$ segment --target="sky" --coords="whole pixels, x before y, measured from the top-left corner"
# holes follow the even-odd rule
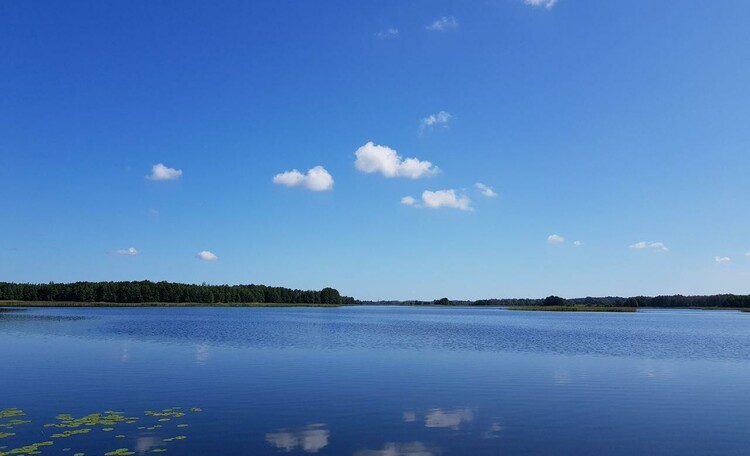
[[[498,0],[270,1],[10,1],[0,2],[0,281],[158,280],[219,284],[253,283],[307,289],[331,286],[359,299],[469,299],[513,297],[750,293],[750,3],[745,0],[705,1]]]

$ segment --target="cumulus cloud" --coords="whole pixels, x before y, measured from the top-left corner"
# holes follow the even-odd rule
[[[478,182],[474,184],[475,188],[479,190],[482,195],[488,197],[495,197],[499,195],[493,190],[493,188],[485,184]]]
[[[464,195],[458,195],[455,190],[451,189],[446,190],[426,191],[422,192],[422,206],[435,209],[444,207],[457,209],[465,211],[472,211],[471,202],[469,198]]]
[[[283,430],[276,432],[266,434],[266,442],[286,452],[290,452],[299,448],[303,451],[309,453],[316,453],[321,449],[327,446],[330,432],[323,424],[313,424],[297,430]]]
[[[397,37],[400,33],[398,29],[391,27],[389,28],[375,33],[375,37],[383,39],[393,38]]]
[[[423,118],[420,123],[420,132],[424,132],[425,129],[435,126],[442,126],[447,128],[448,124],[453,117],[451,114],[445,111],[441,111],[436,114],[432,114],[427,117]]]
[[[582,241],[578,240],[574,240],[576,241],[573,241],[573,245],[576,246],[581,246],[583,244]]]
[[[128,256],[135,256],[139,254],[139,252],[136,248],[132,247],[125,249],[118,249],[113,251],[113,253],[117,255]]]
[[[177,180],[183,174],[182,170],[177,169],[168,167],[161,163],[159,163],[152,166],[152,173],[145,177],[149,180],[157,181],[172,180]]]
[[[403,443],[396,443],[390,442],[385,444],[381,450],[362,450],[354,453],[355,456],[433,456],[443,453],[438,449],[433,450],[427,447],[424,443],[417,441],[413,442]]]
[[[402,198],[401,199],[401,204],[408,205],[414,205],[416,202],[415,198],[414,198],[410,196],[406,196]]]
[[[290,187],[300,186],[313,191],[324,191],[332,189],[334,184],[333,178],[323,166],[317,166],[310,169],[304,174],[295,169],[278,174],[273,177],[273,183]]]
[[[731,259],[732,258],[724,256],[726,257],[715,256],[715,262],[718,263],[727,263],[731,261]]]
[[[430,31],[436,31],[441,32],[454,29],[457,29],[459,25],[457,21],[454,16],[443,16],[424,27]]]
[[[547,241],[548,244],[555,245],[564,243],[565,241],[564,237],[556,234],[552,234],[548,236]]]
[[[196,256],[199,260],[204,261],[216,261],[219,259],[218,256],[211,252],[206,250],[199,252]]]
[[[372,142],[369,142],[359,148],[355,153],[356,158],[355,163],[355,168],[360,171],[366,173],[374,173],[378,172],[387,177],[402,177],[414,179],[431,176],[439,173],[439,168],[428,161],[415,158],[408,158],[404,159],[393,149],[387,146],[376,145]]]
[[[547,9],[551,9],[552,8],[556,5],[558,0],[524,0],[524,4],[530,5],[534,7],[542,7]]]
[[[668,249],[664,243],[660,242],[652,242],[643,241],[635,243],[629,246],[630,249],[635,249],[640,250],[647,249],[661,251],[668,251]]]

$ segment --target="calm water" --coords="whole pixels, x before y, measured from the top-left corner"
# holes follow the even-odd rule
[[[40,309],[0,314],[0,408],[21,408],[30,422],[1,430],[17,434],[0,439],[0,453],[30,443],[52,440],[54,445],[41,448],[42,454],[101,454],[123,447],[141,455],[160,448],[179,455],[259,455],[276,453],[373,456],[488,455],[750,455],[750,314],[701,311],[650,311],[632,314],[514,312],[495,309],[459,309],[366,307],[329,309],[299,308],[273,309]],[[50,439],[59,429],[42,426],[63,412],[76,417],[112,409],[138,419],[136,424],[116,423],[109,432],[96,425],[89,434]],[[185,416],[162,421],[143,412],[182,406]],[[181,434],[187,438],[163,442]]]

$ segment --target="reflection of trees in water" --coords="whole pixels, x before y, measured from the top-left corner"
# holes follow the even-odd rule
[[[300,429],[284,429],[274,432],[266,434],[266,441],[277,448],[289,452],[299,448],[304,451],[310,453],[315,453],[327,446],[330,433],[325,424],[312,424]]]

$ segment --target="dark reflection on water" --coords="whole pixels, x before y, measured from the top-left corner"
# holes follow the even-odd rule
[[[745,384],[750,376],[750,315],[732,312],[652,311],[634,314],[572,314],[504,311],[499,309],[371,308],[327,309],[80,309],[32,309],[22,313],[0,313],[0,408],[22,407],[35,422],[43,422],[60,413],[86,414],[104,408],[128,413],[189,403],[205,409],[191,419],[189,439],[170,450],[171,454],[283,454],[408,455],[479,454],[661,455],[746,454],[750,444],[750,393]],[[123,445],[142,455],[158,447],[165,437],[158,429],[125,436]],[[0,447],[26,443],[22,432],[0,440]],[[43,454],[60,454],[63,444],[43,449]]]

